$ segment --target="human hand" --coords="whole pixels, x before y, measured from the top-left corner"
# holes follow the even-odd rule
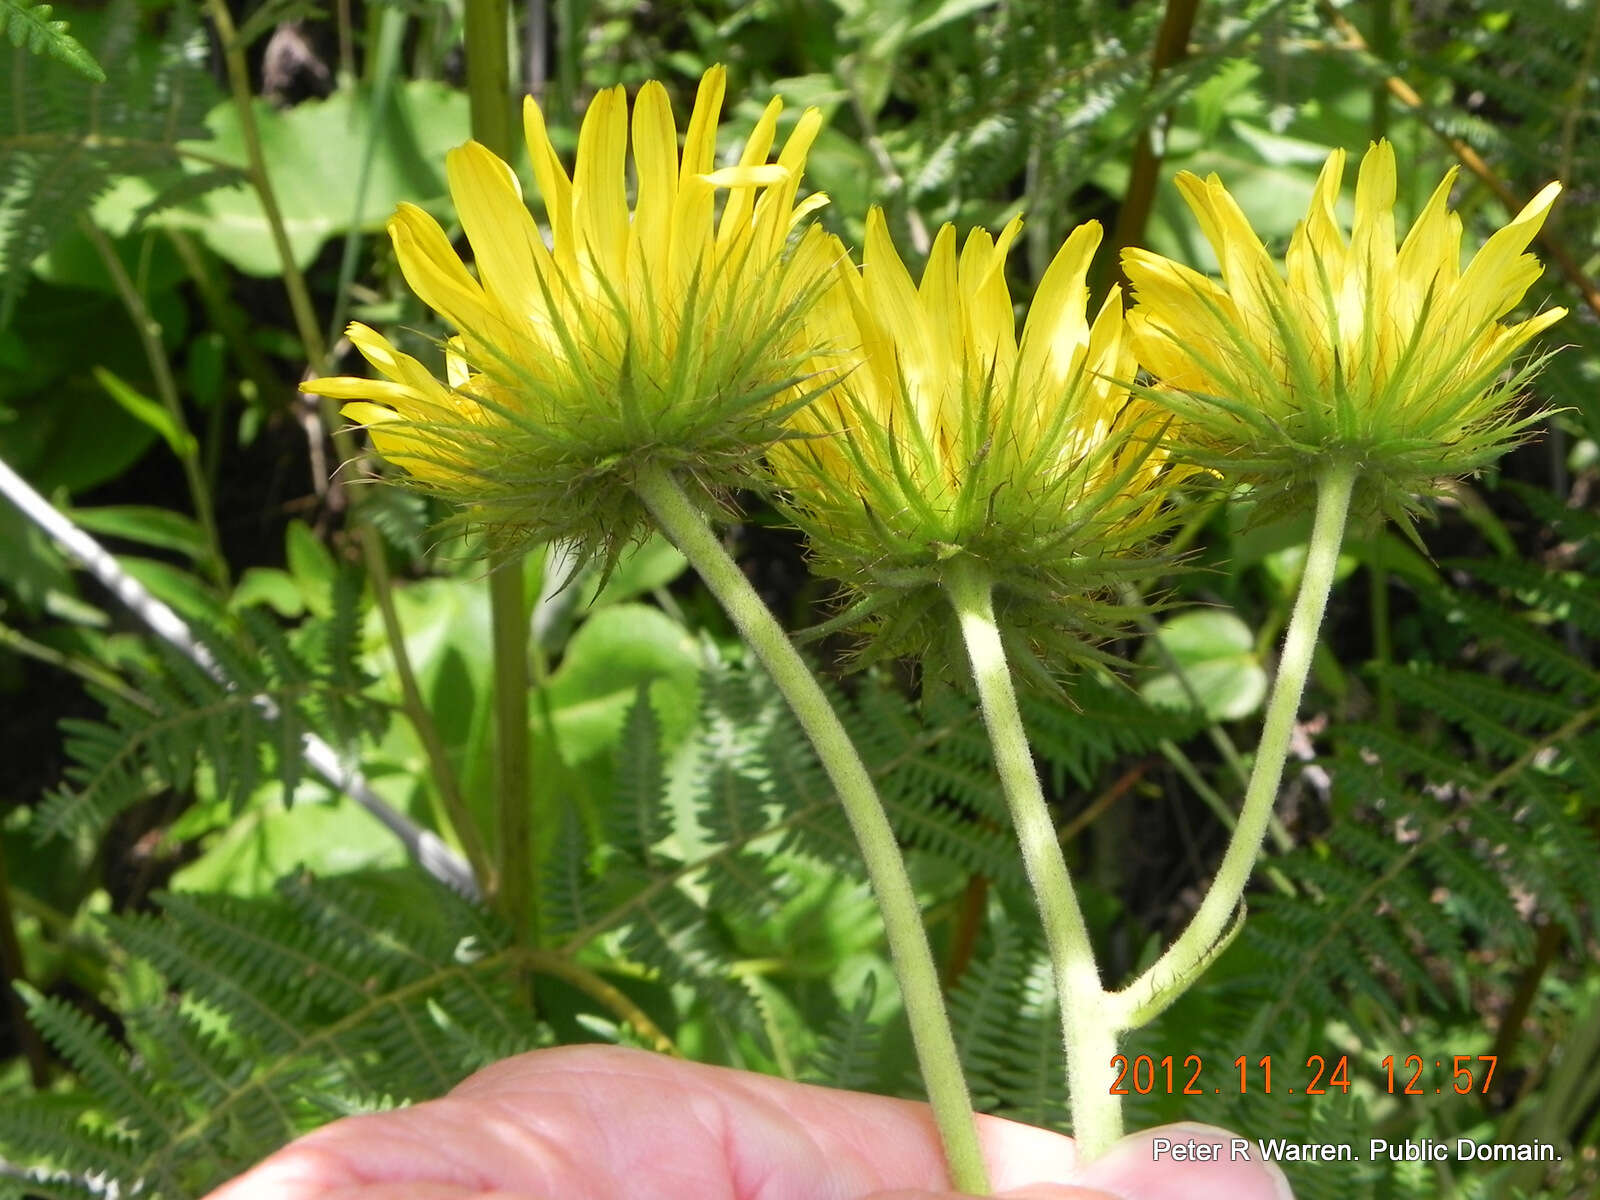
[[[499,1062],[468,1078],[444,1098],[395,1111],[341,1120],[291,1144],[211,1195],[207,1200],[698,1200],[952,1200],[930,1111],[926,1104],[813,1086],[616,1047],[580,1046],[531,1052]],[[1133,1134],[1092,1164],[1078,1168],[1072,1138],[999,1118],[979,1116],[978,1132],[995,1190],[1019,1200],[1293,1200],[1283,1175],[1269,1162],[1227,1162],[1228,1133],[1195,1124]],[[1157,1136],[1223,1144],[1218,1163],[1153,1161],[1151,1140]]]

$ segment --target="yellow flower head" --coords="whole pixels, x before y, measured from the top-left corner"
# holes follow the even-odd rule
[[[842,351],[852,367],[790,421],[795,434],[769,455],[788,510],[808,536],[820,571],[843,582],[859,599],[845,619],[870,614],[874,619],[873,657],[929,649],[955,631],[939,588],[948,561],[962,555],[995,582],[1002,619],[1054,653],[1076,654],[1115,624],[1100,598],[1115,577],[1150,569],[1141,555],[1164,520],[1164,500],[1173,480],[1155,443],[1164,420],[1159,408],[1127,393],[1136,368],[1124,331],[1120,294],[1114,289],[1091,322],[1085,279],[1102,230],[1092,221],[1072,233],[1041,281],[1019,342],[1003,267],[1021,219],[995,237],[974,229],[958,253],[953,226],[937,234],[919,285],[896,252],[881,211],[870,213],[861,269],[842,260],[834,285],[808,315],[813,342]]]
[[[827,267],[825,238],[814,226],[792,242],[791,230],[826,197],[796,201],[805,157],[821,123],[817,110],[805,111],[774,162],[769,160],[782,103],[775,98],[754,128],[736,165],[717,169],[713,158],[726,77],[718,66],[703,77],[681,151],[667,92],[654,80],[640,90],[631,113],[633,202],[630,212],[628,158],[631,114],[621,86],[596,94],[581,124],[574,170],[569,177],[550,141],[541,109],[529,98],[523,111],[532,168],[549,231],[549,242],[524,203],[516,177],[506,164],[475,141],[450,152],[446,168],[452,199],[477,263],[473,276],[437,222],[415,205],[401,205],[387,225],[401,270],[414,292],[458,332],[446,343],[443,381],[370,328],[353,323],[348,336],[381,378],[318,378],[304,389],[350,401],[344,414],[368,427],[377,450],[426,489],[467,506],[467,517],[508,538],[570,537],[611,552],[639,531],[644,516],[626,484],[646,462],[681,469],[710,489],[735,485],[782,427],[804,363],[799,317]]]
[[[1561,189],[1553,182],[1485,243],[1464,271],[1460,267],[1462,222],[1447,206],[1456,170],[1447,173],[1398,247],[1395,226],[1396,170],[1392,146],[1380,140],[1361,162],[1348,241],[1335,215],[1346,160],[1343,150],[1333,151],[1319,176],[1308,215],[1295,227],[1281,272],[1220,180],[1183,173],[1176,182],[1221,265],[1221,284],[1145,250],[1126,250],[1123,263],[1138,303],[1127,318],[1140,361],[1157,379],[1195,458],[1229,477],[1287,494],[1302,490],[1331,455],[1356,463],[1370,498],[1398,517],[1435,480],[1472,471],[1504,451],[1544,414],[1515,415],[1517,394],[1533,368],[1507,378],[1505,367],[1522,345],[1565,314],[1555,307],[1519,323],[1501,324],[1542,271],[1538,260],[1526,252]]]

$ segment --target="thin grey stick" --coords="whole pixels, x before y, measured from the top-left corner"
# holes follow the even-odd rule
[[[219,684],[229,689],[237,687],[177,613],[143,587],[93,538],[55,508],[5,462],[0,459],[0,493],[6,496],[20,511],[82,565],[156,635],[174,647]],[[303,761],[330,786],[357,802],[396,836],[426,872],[463,895],[476,898],[480,893],[467,861],[432,832],[416,824],[373,792],[357,765],[343,763],[334,748],[313,733],[305,733],[300,741]],[[270,719],[276,719],[280,712],[269,696],[256,696],[253,702]]]

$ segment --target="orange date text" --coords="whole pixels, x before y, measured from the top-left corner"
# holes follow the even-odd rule
[[[1275,1065],[1271,1054],[1254,1058],[1242,1054],[1226,1066],[1216,1065],[1209,1069],[1200,1055],[1129,1056],[1117,1054],[1108,1063],[1114,1076],[1109,1095],[1151,1094],[1186,1095],[1257,1093],[1318,1096],[1336,1092],[1347,1095],[1351,1085],[1350,1055],[1310,1055],[1301,1063]],[[1487,1094],[1498,1061],[1494,1055],[1455,1055],[1432,1058],[1414,1054],[1383,1057],[1381,1086],[1391,1095]]]

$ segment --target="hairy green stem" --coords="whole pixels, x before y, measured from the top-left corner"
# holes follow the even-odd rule
[[[974,564],[958,559],[950,564],[944,582],[961,628],[997,768],[1016,831],[1026,873],[1041,914],[1057,992],[1065,1048],[1073,1130],[1082,1159],[1095,1159],[1122,1135],[1121,1101],[1110,1093],[1110,1066],[1119,1030],[1107,1015],[1098,967],[1051,813],[1041,787],[1014,691],[1010,670],[994,614],[992,580]]]
[[[1250,779],[1238,821],[1212,885],[1190,923],[1160,958],[1127,988],[1111,997],[1120,1019],[1129,1022],[1154,1013],[1185,991],[1213,957],[1238,909],[1260,850],[1281,782],[1297,711],[1302,697],[1331,589],[1357,474],[1355,463],[1338,461],[1326,466],[1318,479],[1316,511],[1300,587],[1286,634]]]
[[[779,688],[810,740],[845,809],[877,901],[918,1058],[955,1187],[968,1193],[989,1194],[987,1175],[978,1142],[972,1108],[918,903],[891,827],[871,779],[840,720],[803,659],[678,482],[662,468],[647,468],[634,480],[634,489],[660,527],[691,563]]]
[[[159,400],[188,442],[171,446],[181,463],[195,514],[206,542],[206,568],[216,586],[226,591],[229,581],[229,574],[216,523],[212,501],[197,442],[189,429],[178,390],[162,341],[162,327],[150,311],[107,235],[86,216],[80,224],[99,256],[135,329],[149,368]]]

